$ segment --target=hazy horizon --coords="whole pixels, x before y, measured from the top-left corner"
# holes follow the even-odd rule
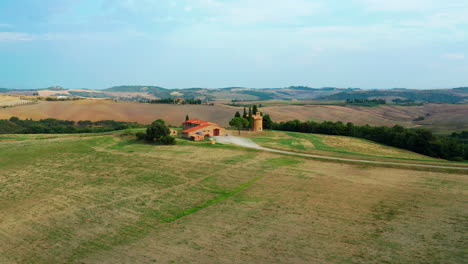
[[[104,90],[110,88],[122,86],[137,86],[158,87],[171,90],[172,89],[226,89],[230,88],[251,89],[282,89],[296,86],[302,86],[307,87],[304,85],[291,85],[283,87],[251,87],[247,86],[245,87],[237,86],[215,87],[164,87],[157,85],[143,85],[137,84],[135,85],[118,85],[110,87],[100,88],[92,89],[94,88],[76,87],[65,87],[58,85],[51,86],[47,87],[31,88],[18,88],[0,87],[1,88],[11,89],[18,90],[41,90],[50,88],[59,87],[63,88],[67,90],[83,89],[88,90]],[[346,89],[351,89],[374,90],[386,90],[397,89],[420,90],[431,90],[452,89],[457,88],[468,87],[468,86],[447,87],[435,88],[414,88],[402,87],[380,88],[372,88],[350,87],[339,87],[331,86],[315,87],[311,87],[307,86],[308,88],[319,89],[329,88]]]
[[[356,87],[364,89],[388,89],[398,87],[413,89],[435,89],[468,86],[468,0],[414,0],[410,2],[401,0],[354,0],[350,1],[300,0],[283,1],[275,0],[178,0],[151,1],[147,0],[95,0],[73,1],[67,0],[21,1],[5,0],[0,3],[0,80],[0,87],[16,89],[37,89],[58,85],[67,88],[103,89],[118,85],[146,83],[167,88],[194,87],[212,88],[238,86],[253,88],[278,88],[299,85],[314,87]]]

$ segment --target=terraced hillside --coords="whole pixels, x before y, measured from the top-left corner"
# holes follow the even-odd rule
[[[0,263],[9,263],[274,263],[461,263],[465,260],[464,231],[468,215],[465,206],[468,182],[465,175],[458,174],[333,163],[227,146],[182,141],[176,146],[155,146],[142,144],[117,135],[65,135],[46,138],[39,136],[9,135],[5,142],[0,142],[0,224]]]

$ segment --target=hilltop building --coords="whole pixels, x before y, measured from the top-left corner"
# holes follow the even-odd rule
[[[184,104],[185,103],[185,99],[183,98],[174,98],[173,102],[175,103],[173,104]]]
[[[198,120],[188,120],[183,123],[182,137],[190,139],[197,141],[202,140],[206,137],[218,136],[225,135],[226,133],[225,129],[214,123],[208,121]]]
[[[252,115],[253,121],[254,123],[252,129],[254,131],[263,131],[263,117],[260,112],[258,112],[254,115]],[[247,117],[249,117],[248,115]]]

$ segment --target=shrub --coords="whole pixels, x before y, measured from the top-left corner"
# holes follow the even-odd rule
[[[169,129],[164,123],[164,121],[160,120],[156,120],[147,128],[146,135],[146,139],[149,141],[156,141],[160,138],[166,136],[170,134],[170,130]]]
[[[154,142],[159,145],[175,145],[175,138],[171,137],[169,128],[166,126],[164,121],[160,119],[159,119],[155,121],[147,128],[146,135],[146,140],[149,141]]]
[[[168,136],[164,136],[160,138],[156,141],[157,144],[162,145],[175,145],[176,143],[175,138],[171,136],[167,135]]]
[[[137,132],[136,135],[137,140],[145,140],[146,138],[146,133],[142,132]]]
[[[122,137],[124,137],[133,136],[134,134],[132,131],[127,129],[128,130],[123,131],[120,135]]]

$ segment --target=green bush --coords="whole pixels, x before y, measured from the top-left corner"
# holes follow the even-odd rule
[[[142,132],[137,132],[136,135],[137,140],[145,140],[146,138],[146,133]]]
[[[124,137],[133,136],[134,134],[132,131],[127,129],[128,130],[123,131],[120,135],[122,137]]]
[[[152,141],[156,142],[158,140],[162,137],[169,135],[170,135],[170,131],[169,129],[162,120],[155,120],[147,129],[146,134],[146,138],[148,141]]]
[[[159,119],[155,121],[147,128],[146,135],[146,140],[152,142],[153,142],[159,145],[175,145],[175,138],[171,137],[169,128],[166,126],[164,121],[160,119]]]
[[[176,143],[175,138],[171,136],[167,135],[168,136],[164,136],[160,138],[156,141],[156,144],[163,145],[175,145]]]

